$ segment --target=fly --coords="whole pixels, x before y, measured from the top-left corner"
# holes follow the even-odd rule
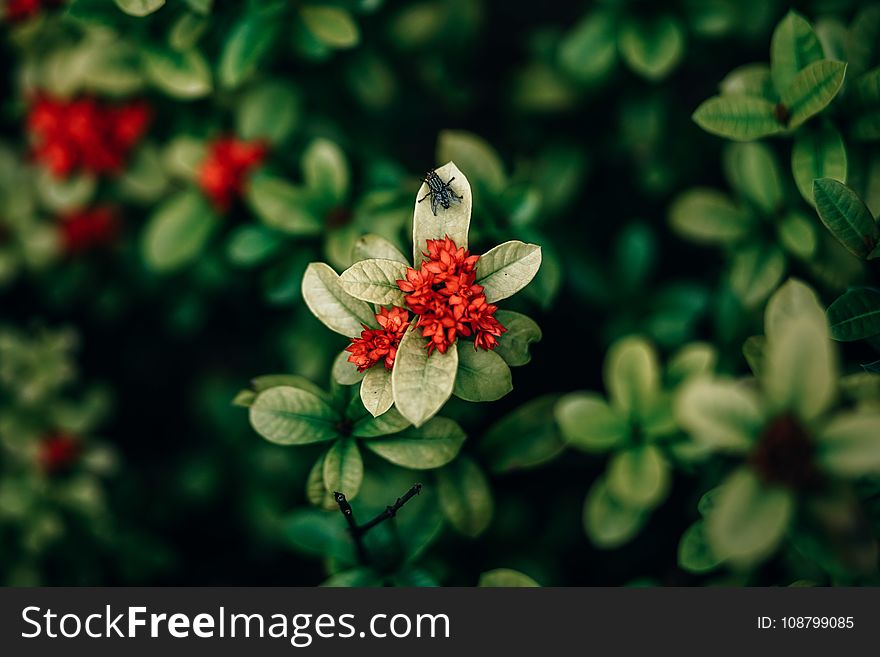
[[[427,198],[431,197],[431,207],[433,215],[437,215],[438,205],[447,210],[452,203],[461,203],[463,196],[457,195],[449,184],[456,178],[452,177],[449,181],[445,182],[438,176],[435,170],[431,170],[426,173],[424,180],[429,189],[428,193],[417,201],[420,203]]]

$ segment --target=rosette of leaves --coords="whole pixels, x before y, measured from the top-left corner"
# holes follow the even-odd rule
[[[791,10],[780,22],[773,33],[770,52],[770,64],[752,64],[735,69],[720,84],[721,94],[704,101],[693,114],[694,121],[708,132],[737,141],[748,141],[779,134],[791,134],[830,105],[842,88],[847,67],[845,62],[826,57],[825,48],[807,19]],[[822,136],[833,145],[835,132]]]
[[[541,336],[536,323],[524,315],[499,310],[495,317],[507,328],[496,351],[478,350],[460,339],[444,353],[428,351],[426,342],[413,321],[399,345],[391,371],[378,364],[360,375],[342,352],[334,369],[334,378],[341,383],[350,385],[360,382],[360,394],[367,411],[379,418],[392,407],[417,428],[431,419],[453,394],[467,401],[495,401],[513,390],[509,366],[528,363],[528,345]],[[303,280],[302,295],[313,314],[332,330],[353,339],[363,326],[376,327],[375,307],[405,307],[404,296],[396,281],[405,279],[410,260],[382,238],[367,236],[356,246],[357,262],[339,276],[324,263],[310,263]],[[455,179],[454,191],[462,197],[461,202],[433,214],[429,203],[416,203],[413,224],[413,263],[419,267],[427,240],[449,238],[459,247],[466,249],[473,201],[470,185],[462,172],[451,162],[435,171],[444,182]],[[476,283],[483,286],[487,302],[493,303],[511,296],[526,286],[536,274],[541,264],[541,246],[510,240],[481,255],[476,267]],[[422,184],[417,199],[427,194],[427,185]]]
[[[818,213],[823,223],[834,237],[855,256],[864,260],[873,260],[880,257],[880,228],[877,220],[856,192],[841,182],[830,178],[822,178],[814,181],[813,188]],[[840,341],[867,340],[875,350],[880,351],[880,290],[874,287],[859,286],[852,287],[834,301],[827,309],[831,338]],[[870,371],[880,372],[880,360],[863,366]]]
[[[880,474],[880,414],[872,407],[847,408],[838,404],[838,353],[830,337],[826,316],[813,290],[792,278],[769,299],[764,318],[765,336],[752,339],[749,360],[755,378],[742,381],[716,377],[695,377],[681,388],[675,402],[677,420],[699,445],[738,463],[702,507],[704,518],[685,533],[680,548],[680,562],[685,569],[705,573],[722,563],[739,570],[750,570],[774,555],[784,545],[816,563],[830,575],[838,578],[876,575],[877,557],[876,529],[867,528],[857,483]]]
[[[109,507],[105,479],[115,471],[117,458],[113,450],[93,435],[109,410],[107,390],[92,386],[76,397],[67,390],[77,375],[72,353],[77,337],[69,330],[23,332],[8,326],[0,326],[0,532],[3,536],[4,555],[0,577],[6,585],[40,585],[53,570],[63,564],[63,577],[72,583],[89,576],[100,563],[102,551],[112,548],[115,537],[115,521]]]
[[[671,358],[665,372],[661,371],[658,356],[652,344],[643,338],[630,336],[615,342],[608,351],[604,366],[604,377],[608,398],[593,392],[579,391],[562,396],[555,408],[555,415],[564,440],[572,447],[594,454],[611,453],[605,473],[595,481],[585,500],[583,518],[585,532],[598,547],[611,548],[624,544],[637,535],[654,509],[663,503],[669,491],[674,460],[699,455],[678,447],[686,441],[673,415],[673,395],[677,386],[690,377],[713,371],[717,356],[713,348],[708,344],[695,343],[684,348]]]
[[[713,189],[701,187],[686,191],[675,199],[669,209],[669,220],[674,231],[692,242],[721,246],[726,252],[728,261],[727,284],[741,304],[747,308],[759,307],[777,287],[792,266],[804,267],[825,284],[842,290],[862,274],[862,266],[804,213],[789,178],[785,176],[772,149],[763,143],[728,144],[724,151],[724,172],[736,198]],[[839,174],[845,177],[845,164]]]
[[[305,445],[318,444],[323,448],[310,473],[306,484],[307,496],[313,504],[327,508],[336,508],[331,493],[342,492],[350,501],[357,497],[364,478],[363,449],[403,468],[423,470],[444,466],[456,457],[466,437],[464,432],[456,422],[446,418],[436,417],[416,428],[393,407],[376,416],[367,411],[359,396],[350,394],[352,388],[337,385],[328,393],[302,377],[291,375],[268,375],[254,379],[252,389],[243,391],[236,397],[235,404],[248,407],[251,426],[266,440],[281,445]]]

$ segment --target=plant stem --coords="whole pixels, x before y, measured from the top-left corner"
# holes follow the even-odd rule
[[[374,527],[395,516],[398,510],[404,506],[411,498],[420,493],[422,487],[421,483],[416,483],[401,497],[397,498],[394,504],[389,506],[375,517],[363,525],[358,525],[354,517],[352,507],[342,492],[333,492],[334,498],[347,521],[349,531],[352,536],[359,560],[363,566],[370,563],[369,555],[363,541],[364,534]]]

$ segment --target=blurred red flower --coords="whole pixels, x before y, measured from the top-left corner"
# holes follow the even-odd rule
[[[103,206],[69,213],[60,217],[60,226],[64,251],[69,254],[78,254],[96,246],[108,245],[114,242],[119,233],[119,222],[116,213],[109,207]]]
[[[204,193],[208,196],[219,211],[226,211],[234,199],[244,192],[248,175],[252,169],[260,164],[266,156],[267,148],[263,142],[239,140],[233,137],[223,137],[209,144],[207,155],[201,164],[198,176],[199,184]]]
[[[386,369],[391,370],[393,366],[399,344],[409,325],[409,312],[403,308],[393,307],[389,309],[382,308],[375,316],[381,328],[377,329],[370,329],[365,325],[360,337],[353,338],[350,346],[345,349],[352,355],[347,360],[356,365],[359,372],[363,372],[382,360]]]
[[[89,97],[70,100],[59,99],[40,94],[31,105],[27,119],[27,126],[32,141],[34,158],[56,176],[63,177],[78,169],[97,174],[115,174],[121,172],[130,151],[137,143],[145,132],[151,117],[150,108],[143,102],[134,102],[118,106],[106,104]]]
[[[428,259],[422,262],[419,269],[408,268],[405,279],[397,281],[399,287],[405,294],[405,300],[409,309],[419,317],[417,325],[422,329],[422,335],[429,340],[427,347],[429,354],[435,349],[444,354],[457,337],[474,335],[474,347],[492,351],[497,345],[499,336],[506,330],[494,316],[498,306],[487,304],[483,286],[477,285],[475,268],[479,257],[456,245],[448,236],[442,240],[427,240],[427,251],[423,253]]]
[[[43,4],[43,0],[6,0],[3,15],[10,22],[20,22],[25,21],[39,14]],[[51,3],[47,4],[57,4],[57,2]]]
[[[79,455],[81,450],[81,444],[78,438],[66,432],[58,431],[44,437],[40,443],[37,457],[40,468],[49,475],[62,471],[71,466]]]

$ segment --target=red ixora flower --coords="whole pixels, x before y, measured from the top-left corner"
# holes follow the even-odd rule
[[[409,312],[405,309],[393,306],[390,310],[383,308],[375,316],[381,328],[377,329],[371,329],[365,325],[360,337],[353,338],[350,346],[345,349],[352,355],[347,360],[356,365],[359,372],[363,372],[382,360],[386,369],[391,370],[393,366],[399,344],[409,325]]]
[[[62,471],[71,466],[81,451],[81,444],[78,438],[66,432],[60,431],[45,436],[40,442],[37,457],[40,468],[49,475]]]
[[[42,9],[61,5],[64,0],[6,0],[3,12],[3,17],[10,22],[22,22],[30,19],[38,15]]]
[[[499,338],[506,330],[494,316],[498,307],[487,303],[483,287],[477,284],[475,268],[480,256],[473,255],[446,236],[444,240],[427,240],[427,250],[424,254],[428,259],[422,262],[419,269],[407,268],[406,279],[396,281],[399,287],[405,294],[405,300],[409,309],[418,316],[418,325],[422,330],[422,335],[429,340],[427,347],[429,354],[435,349],[444,354],[459,336],[474,336],[474,347],[492,351],[497,345]]]
[[[34,159],[58,177],[65,177],[77,169],[97,174],[117,174],[122,170],[129,153],[143,135],[151,118],[150,108],[143,102],[134,102],[123,105],[110,105],[88,97],[66,100],[40,94],[31,105],[27,119],[27,127],[32,139]]]
[[[66,253],[71,254],[79,254],[93,247],[113,244],[119,233],[119,223],[117,215],[112,208],[105,206],[68,213],[60,217],[60,225],[63,246]]]
[[[207,154],[200,166],[198,177],[199,185],[204,193],[208,196],[219,211],[227,211],[234,198],[244,193],[247,177],[252,168],[260,164],[266,156],[267,146],[261,141],[245,141],[230,137],[222,137],[209,144]]]

